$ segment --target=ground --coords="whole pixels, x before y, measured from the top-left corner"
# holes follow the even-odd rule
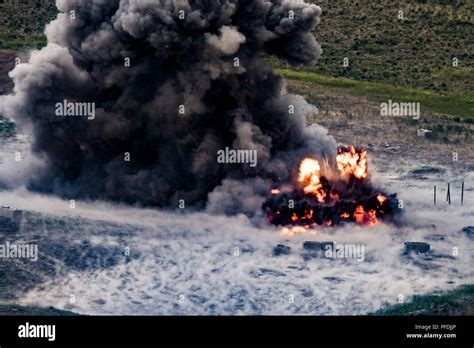
[[[335,315],[373,313],[384,308],[390,314],[390,306],[398,304],[400,294],[405,303],[428,293],[441,294],[474,281],[472,271],[474,242],[473,235],[474,227],[466,227],[472,222],[473,212],[469,205],[460,205],[458,173],[447,166],[428,162],[418,163],[406,159],[400,164],[370,156],[374,184],[389,192],[397,192],[404,203],[403,213],[397,223],[383,223],[370,227],[345,225],[334,228],[319,228],[289,237],[282,228],[271,226],[258,219],[249,219],[244,216],[214,216],[205,212],[189,213],[132,207],[104,202],[76,201],[77,208],[71,211],[68,200],[36,194],[23,189],[2,191],[1,204],[23,209],[25,213],[21,232],[7,236],[10,241],[37,243],[41,254],[38,261],[8,259],[3,264],[3,300],[29,306],[48,306],[84,314],[305,314]],[[302,249],[302,243],[308,240],[363,244],[366,251],[363,262],[355,259],[339,260],[324,259]],[[473,307],[458,305],[472,301],[472,291],[457,291],[438,301],[433,298],[423,302],[425,311],[431,308],[435,311],[448,308],[450,313],[465,314]],[[432,197],[432,184],[439,184],[441,198],[446,190],[440,185],[445,179],[451,182],[453,202],[450,206],[442,199],[433,208]],[[404,254],[404,241],[428,242],[432,248],[428,254]],[[290,255],[274,256],[272,250],[278,243],[291,247]],[[468,183],[473,179],[472,173],[463,172]],[[294,296],[294,302],[289,301],[289,295]]]
[[[457,100],[451,99],[444,101],[463,111],[464,117],[458,115],[455,111],[451,114],[442,111],[433,107],[434,111],[424,109],[425,104],[421,103],[421,116],[419,120],[414,120],[410,117],[393,117],[380,115],[381,101],[400,100],[398,91],[381,93],[380,88],[376,88],[378,96],[356,84],[347,86],[344,79],[337,79],[330,85],[323,77],[309,73],[297,73],[284,69],[280,70],[287,79],[288,91],[303,95],[312,103],[318,107],[319,113],[310,118],[307,122],[314,122],[325,126],[334,137],[341,143],[349,142],[367,147],[372,152],[392,153],[394,157],[407,157],[411,159],[429,159],[441,163],[450,163],[454,166],[460,166],[471,168],[474,164],[474,156],[472,156],[472,146],[474,126],[469,115],[474,115],[470,109],[474,104],[470,102],[464,105],[454,106]],[[418,137],[416,131],[421,128],[433,130],[431,137]],[[453,161],[453,152],[457,153],[457,161]],[[440,101],[444,108],[449,107]]]

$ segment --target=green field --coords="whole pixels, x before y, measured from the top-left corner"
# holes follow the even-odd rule
[[[314,32],[323,49],[323,54],[317,65],[311,71],[319,74],[361,80],[380,81],[397,85],[434,91],[439,93],[456,92],[474,92],[474,86],[472,82],[474,78],[474,0],[319,0],[315,1],[323,10],[321,23]],[[349,67],[343,67],[343,60],[349,57]],[[458,58],[458,67],[453,67],[454,57]],[[400,10],[403,14],[403,19],[399,19]]]
[[[370,100],[386,102],[390,99],[402,102],[418,102],[422,105],[423,109],[438,113],[460,116],[468,120],[474,120],[474,95],[466,94],[451,93],[443,95],[435,92],[393,85],[388,83],[367,81],[352,80],[345,78],[338,78],[316,74],[308,71],[304,69],[297,71],[286,68],[275,67],[275,70],[282,75],[285,79],[324,87],[337,94],[347,94],[355,96],[365,97]]]
[[[24,1],[17,5],[11,5],[6,3],[6,1],[0,1],[0,49],[10,49],[15,50],[41,47],[46,44],[46,39],[43,33],[45,24],[55,17],[56,9],[54,0],[35,0],[31,5]]]

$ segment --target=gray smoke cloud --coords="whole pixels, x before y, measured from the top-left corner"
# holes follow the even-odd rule
[[[32,174],[28,183],[29,189],[69,197],[112,200],[158,206],[172,206],[182,199],[188,204],[207,207],[212,211],[253,211],[260,203],[259,198],[272,182],[286,181],[293,173],[290,169],[298,158],[305,155],[334,157],[336,144],[324,128],[315,125],[306,127],[305,115],[315,111],[302,97],[287,94],[283,79],[266,65],[262,58],[264,54],[277,56],[295,66],[314,64],[321,50],[310,31],[319,23],[320,8],[300,0],[210,0],[206,1],[176,0],[57,0],[59,14],[46,28],[47,46],[32,53],[28,63],[18,65],[10,74],[15,84],[13,94],[0,98],[0,111],[20,125],[31,126],[33,130],[32,153],[45,160],[45,169]],[[258,150],[258,165],[254,168],[244,164],[223,164],[216,162],[217,151],[227,147]],[[56,104],[65,101],[76,103],[95,103],[95,118],[56,116]],[[124,161],[125,153],[130,153],[130,161]],[[289,113],[289,105],[294,106],[294,114]],[[130,58],[130,66],[124,63]]]

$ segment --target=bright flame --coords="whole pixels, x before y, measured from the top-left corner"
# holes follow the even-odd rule
[[[377,223],[378,221],[377,217],[376,216],[376,211],[372,209],[368,211],[368,219],[367,224],[372,225]]]
[[[365,215],[365,213],[364,209],[362,205],[358,205],[356,208],[355,212],[354,212],[353,216],[356,222],[360,224],[363,224]]]
[[[298,181],[303,184],[305,193],[314,195],[318,202],[324,202],[326,198],[327,194],[323,189],[320,179],[320,165],[318,161],[310,158],[305,158],[300,164],[299,170]]]
[[[352,145],[348,150],[343,148],[339,149],[338,154],[336,157],[337,166],[342,175],[353,176],[359,179],[363,179],[367,177],[368,173],[367,168],[367,151],[362,151],[358,152]]]
[[[300,226],[294,226],[290,228],[285,227],[281,230],[281,234],[287,236],[292,236],[298,234],[303,234],[307,232],[307,228]],[[315,234],[315,231],[313,231],[312,234]]]
[[[340,214],[340,218],[343,219],[348,219],[350,216],[350,214],[346,212],[344,212]]]
[[[378,194],[376,198],[380,204],[383,204],[387,199],[386,197],[381,194]]]
[[[313,211],[311,208],[308,213],[308,211],[305,211],[305,215],[301,218],[304,219],[308,219],[308,220],[312,219],[313,215]]]
[[[369,191],[369,195],[364,197],[355,197],[351,199],[350,195],[353,188],[364,184],[363,179],[368,177],[367,151],[363,150],[359,147],[349,146],[341,146],[336,157],[337,173],[336,183],[333,187],[327,177],[321,175],[321,166],[319,161],[313,158],[304,158],[299,164],[297,180],[300,187],[291,188],[302,202],[298,206],[287,209],[283,207],[284,199],[279,195],[283,192],[290,192],[290,187],[272,188],[271,193],[276,198],[270,198],[263,207],[267,212],[267,220],[276,225],[298,225],[295,230],[285,229],[283,233],[293,235],[304,230],[300,228],[311,229],[316,225],[331,226],[342,223],[353,222],[363,225],[372,225],[377,224],[391,207],[388,203],[392,199],[379,192],[374,195]],[[357,189],[353,191],[356,196],[360,195]],[[301,191],[305,193],[301,198]],[[317,203],[323,203],[323,207]],[[343,187],[345,183],[347,190]],[[314,201],[310,200],[309,195]]]
[[[367,212],[366,213],[362,205],[358,205],[355,210],[353,216],[357,224],[363,224],[372,225],[378,223],[378,220],[376,215],[376,211],[372,209]]]
[[[298,217],[296,213],[293,213],[291,219],[293,222],[297,222],[298,221]]]

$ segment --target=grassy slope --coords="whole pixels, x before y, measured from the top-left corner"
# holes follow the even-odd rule
[[[423,110],[464,117],[471,124],[474,120],[474,3],[470,0],[349,0],[314,0],[323,10],[322,22],[314,32],[323,49],[323,55],[315,67],[306,67],[297,71],[290,69],[283,63],[271,59],[271,64],[288,80],[292,80],[292,93],[304,89],[304,85],[323,86],[333,93],[360,96],[379,102],[391,100],[400,102],[419,101]],[[459,66],[454,68],[452,62],[453,57],[459,58]],[[349,58],[349,67],[343,67],[343,61],[345,57]],[[399,10],[403,11],[404,20],[398,20]]]
[[[46,45],[46,39],[43,33],[44,27],[46,23],[56,16],[55,0],[35,0],[33,7],[26,4],[21,4],[17,6],[13,6],[5,4],[0,5],[0,49],[11,49],[16,50],[24,48],[39,47]]]
[[[382,82],[362,81],[320,75],[305,70],[297,71],[286,68],[275,67],[275,70],[279,72],[285,79],[322,86],[326,87],[336,94],[346,94],[364,97],[375,101],[386,102],[390,99],[400,102],[420,102],[422,109],[444,114],[455,115],[474,120],[474,94],[470,95],[454,93],[440,94],[436,92],[419,89],[398,86]]]
[[[416,296],[412,302],[388,307],[371,314],[372,315],[474,315],[474,285],[464,285],[452,291],[437,295],[430,295]]]
[[[360,80],[381,81],[407,87],[420,88],[440,92],[474,93],[474,87],[472,83],[474,77],[474,1],[467,0],[319,0],[315,1],[323,10],[322,21],[314,33],[318,41],[322,44],[323,54],[318,64],[311,71],[319,74]],[[348,57],[351,63],[347,69],[342,66],[344,57]],[[459,65],[456,69],[452,65],[453,56],[459,58]],[[404,20],[398,20],[398,10],[403,11]]]
[[[0,305],[0,315],[8,315],[31,316],[74,316],[79,315],[72,312],[60,310],[56,309],[52,307],[45,308],[33,307],[27,307],[16,305]]]

